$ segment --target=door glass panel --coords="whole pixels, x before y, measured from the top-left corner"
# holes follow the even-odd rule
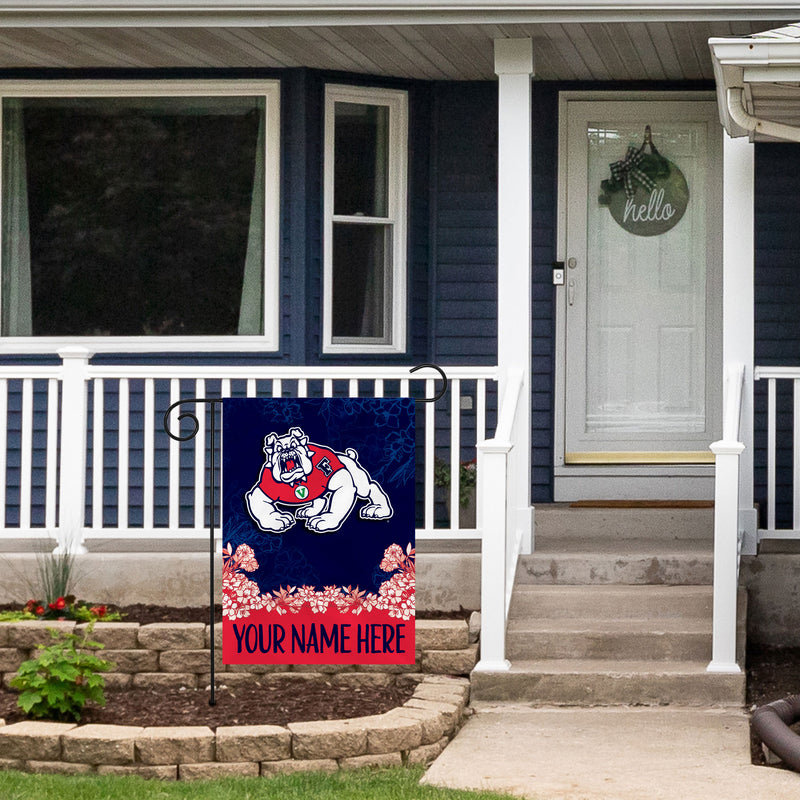
[[[624,157],[628,146],[641,147],[645,128],[642,123],[590,122],[587,129],[588,145],[586,332],[586,386],[584,433],[603,435],[689,433],[706,430],[706,217],[707,123],[683,121],[654,123],[652,134],[657,151],[680,169],[688,184],[689,200],[684,214],[673,228],[656,235],[637,235],[623,228],[598,199],[601,183],[610,176],[610,165]],[[632,210],[645,216],[659,213],[654,205],[644,210],[639,204]],[[636,191],[637,205],[646,192]]]

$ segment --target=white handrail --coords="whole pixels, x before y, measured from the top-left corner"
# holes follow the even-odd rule
[[[739,440],[744,376],[744,365],[736,363],[726,367],[724,377],[723,404],[723,438],[711,444],[710,448],[715,455],[714,565],[713,576],[713,610],[712,659],[707,668],[708,672],[741,673],[736,656],[738,573],[740,547],[739,524],[739,461],[745,445]]]

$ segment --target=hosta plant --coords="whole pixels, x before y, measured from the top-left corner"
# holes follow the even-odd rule
[[[21,692],[17,703],[29,717],[78,722],[85,704],[90,701],[105,706],[104,686],[106,681],[101,673],[110,670],[114,664],[100,658],[92,651],[102,649],[103,645],[89,639],[94,624],[90,624],[83,635],[72,633],[64,634],[49,628],[53,643],[49,645],[37,645],[37,656],[21,664],[11,686]]]

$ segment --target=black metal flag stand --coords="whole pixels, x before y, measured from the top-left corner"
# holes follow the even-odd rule
[[[177,416],[179,423],[185,419],[191,420],[192,428],[186,435],[174,434],[170,429],[170,415],[173,410],[183,404],[210,404],[210,410],[210,457],[209,546],[210,568],[209,590],[210,606],[210,692],[209,706],[216,705],[215,686],[215,570],[215,541],[216,491],[215,479],[216,473],[216,448],[215,444],[217,405],[222,403],[223,398],[184,398],[171,404],[164,413],[163,426],[166,433],[174,440],[184,442],[192,440],[198,434],[200,425],[196,413],[187,410]],[[446,394],[449,382],[445,373],[439,366],[432,364],[423,364],[409,369],[412,373],[424,368],[430,368],[437,371],[442,380],[442,386],[432,398],[418,398],[416,402],[435,402]]]

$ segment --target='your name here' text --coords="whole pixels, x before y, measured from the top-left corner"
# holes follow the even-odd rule
[[[284,654],[288,652],[302,654],[308,653],[319,654],[325,653],[340,654],[404,653],[405,623],[391,624],[366,624],[336,623],[328,625],[314,623],[288,626],[289,630],[279,623],[261,624],[243,624],[233,623],[232,627],[236,642],[237,653]]]

